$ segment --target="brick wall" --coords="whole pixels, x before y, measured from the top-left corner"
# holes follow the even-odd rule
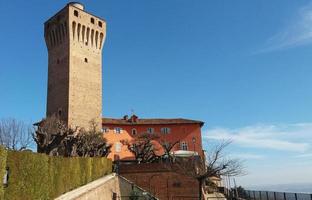
[[[126,165],[119,165],[119,173],[123,176],[149,192],[157,197],[162,200],[193,200],[198,199],[198,182],[193,178],[183,175],[172,170],[162,164],[156,163],[150,163],[146,164],[142,164],[134,165],[136,164]]]

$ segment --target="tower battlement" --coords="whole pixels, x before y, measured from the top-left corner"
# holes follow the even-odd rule
[[[44,23],[44,34],[48,52],[48,84],[47,107],[47,116],[56,114],[70,126],[74,127],[78,126],[88,129],[90,120],[94,120],[100,129],[101,126],[102,110],[102,51],[106,33],[106,21],[85,11],[83,5],[76,2],[68,4],[62,9],[48,20]]]

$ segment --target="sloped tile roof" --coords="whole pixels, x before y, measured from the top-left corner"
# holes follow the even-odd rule
[[[120,125],[156,125],[175,124],[200,124],[200,126],[204,126],[204,122],[196,120],[185,119],[181,118],[170,118],[172,119],[156,118],[146,119],[137,118],[135,121],[130,119],[126,119],[108,118],[102,118],[102,123],[103,125],[107,124]]]

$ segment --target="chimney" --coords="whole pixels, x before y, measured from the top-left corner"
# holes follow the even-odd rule
[[[130,119],[130,120],[132,123],[136,123],[138,118],[138,116],[134,115],[132,115]]]
[[[127,121],[128,119],[128,115],[124,115],[123,117],[124,118],[122,119]]]

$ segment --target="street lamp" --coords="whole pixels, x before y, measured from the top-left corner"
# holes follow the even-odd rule
[[[195,148],[196,138],[194,136],[192,139],[193,146],[193,150],[195,154]]]

